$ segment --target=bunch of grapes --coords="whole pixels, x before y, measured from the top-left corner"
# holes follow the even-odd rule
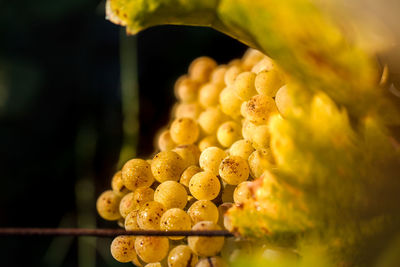
[[[174,90],[178,100],[172,112],[170,125],[156,136],[158,151],[152,159],[131,159],[113,176],[111,184],[112,189],[101,194],[97,201],[97,210],[101,217],[107,220],[114,220],[127,230],[216,230],[225,229],[232,230],[228,220],[224,218],[224,213],[234,205],[240,205],[250,199],[254,193],[252,189],[252,180],[261,176],[264,171],[274,166],[274,160],[269,148],[270,133],[268,122],[271,115],[280,113],[284,116],[287,104],[285,77],[271,59],[256,50],[249,49],[241,59],[236,59],[225,65],[218,65],[213,59],[206,57],[197,58],[189,66],[188,73],[177,80]],[[111,244],[111,253],[118,262],[132,262],[136,265],[157,266],[225,266],[235,253],[224,251],[230,241],[222,237],[191,237],[117,236]]]

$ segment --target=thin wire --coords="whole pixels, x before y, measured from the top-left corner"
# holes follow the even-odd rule
[[[228,231],[224,230],[216,230],[186,231],[169,231],[147,230],[128,231],[121,229],[97,229],[75,228],[0,228],[0,236],[83,236],[106,237],[113,237],[121,235],[144,236],[221,236],[230,237],[235,236]]]

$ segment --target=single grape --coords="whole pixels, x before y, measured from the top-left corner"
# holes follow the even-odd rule
[[[249,167],[247,161],[240,157],[236,156],[227,156],[221,163],[219,169],[219,174],[222,179],[227,183],[232,185],[236,185],[242,182],[247,180],[249,176]]]
[[[191,228],[191,219],[187,213],[182,209],[177,208],[173,208],[168,210],[162,215],[160,223],[160,229],[165,231],[182,230],[190,230]],[[183,236],[170,236],[169,238],[172,240],[177,240],[182,239],[185,237]]]
[[[121,218],[121,216],[119,212],[119,206],[121,199],[121,197],[117,195],[114,191],[110,190],[107,190],[100,195],[97,200],[96,206],[98,213],[103,219],[113,221],[113,220],[117,220]]]
[[[236,204],[240,204],[245,202],[252,197],[252,192],[250,188],[250,186],[252,183],[248,181],[247,181],[240,183],[236,188],[233,195],[234,201]]]
[[[137,218],[138,210],[134,210],[129,213],[128,214],[125,218],[124,225],[125,230],[129,231],[140,230],[140,228],[137,222]]]
[[[244,107],[245,118],[251,122],[257,124],[266,124],[270,115],[276,113],[277,111],[275,104],[274,106],[274,101],[271,97],[264,95],[255,95],[248,101],[247,102],[245,108]]]
[[[220,174],[219,173],[219,166],[221,162],[227,155],[225,151],[217,147],[207,147],[201,154],[199,160],[199,164],[202,169],[206,171],[208,171],[216,175]]]
[[[151,263],[158,262],[165,258],[167,256],[169,248],[169,243],[168,238],[164,237],[148,236],[138,236],[135,241],[135,246],[136,252],[140,259],[147,263]]]
[[[210,75],[217,65],[217,64],[212,58],[203,56],[203,57],[196,58],[196,59],[191,62],[188,72],[190,77],[191,78],[201,83],[207,82],[209,80],[210,76]]]
[[[273,69],[274,67],[274,65],[273,60],[266,56],[256,64],[253,67],[251,71],[254,73],[258,74],[261,72],[265,71],[269,71]]]
[[[189,184],[189,188],[190,192],[196,199],[201,200],[211,200],[215,199],[218,195],[221,187],[219,179],[215,175],[210,172],[206,171],[202,172],[200,172],[194,175],[191,179]]]
[[[228,68],[226,65],[219,65],[219,66],[215,68],[211,75],[211,79],[210,79],[212,83],[216,84],[216,85],[224,87],[225,86],[225,82],[224,77],[226,72]]]
[[[175,106],[172,113],[175,118],[181,118],[185,117],[190,118],[196,120],[199,116],[203,109],[202,108],[199,103],[195,102],[191,103],[180,103]]]
[[[199,256],[203,257],[214,256],[220,252],[224,244],[224,237],[214,237],[192,236],[188,236],[188,244],[192,251]],[[207,230],[222,230],[219,226],[213,222],[209,221],[202,221],[197,223],[197,224],[193,226],[192,230],[196,231]]]
[[[111,185],[112,189],[117,195],[121,197],[128,193],[129,191],[125,186],[122,179],[122,173],[121,171],[117,171],[119,172],[115,173],[112,179]]]
[[[182,118],[178,118],[173,121],[170,128],[170,132],[172,140],[177,144],[182,145],[187,144],[191,144],[197,141],[197,140],[199,136],[199,128],[195,120],[194,120],[190,118],[184,117]]]
[[[185,168],[185,162],[180,155],[175,152],[171,151],[163,151],[157,154],[156,154],[152,161],[151,166],[151,170],[154,177],[159,183],[170,180],[178,181],[182,173]]]
[[[256,74],[255,74],[251,72],[241,72],[236,78],[233,85],[234,91],[237,96],[243,101],[247,101],[248,100],[253,96],[257,94],[257,92],[255,88],[255,82]]]
[[[149,263],[144,266],[145,267],[162,267],[162,264],[159,262],[155,262],[153,263]]]
[[[220,107],[222,111],[223,112],[228,115],[235,119],[240,117],[240,109],[242,102],[242,100],[237,96],[236,95],[234,91],[233,86],[228,86],[221,91],[219,98]]]
[[[214,203],[208,200],[199,200],[195,202],[194,202],[187,211],[190,217],[193,224],[195,224],[201,221],[211,221],[215,223],[219,222],[218,221],[218,210]]]
[[[119,206],[119,212],[124,219],[128,214],[129,213],[134,210],[138,210],[138,205],[137,207],[136,202],[134,199],[134,192],[131,192],[127,194],[121,199]]]
[[[197,146],[193,144],[188,144],[190,145],[182,145],[178,146],[172,150],[181,156],[185,163],[185,169],[190,166],[198,164],[199,159],[200,155],[200,150]]]
[[[217,132],[217,138],[219,142],[223,147],[227,147],[231,146],[234,142],[241,138],[241,126],[237,123],[234,121],[229,121],[220,125]]]
[[[206,148],[215,146],[214,147],[219,145],[218,141],[215,135],[210,135],[206,136],[202,139],[200,141],[198,145],[199,148],[202,153]]]
[[[218,225],[226,229],[229,229],[226,227],[228,223],[228,217],[225,217],[226,212],[235,204],[229,202],[225,202],[227,203],[224,203],[219,206],[218,207],[219,216]]]
[[[232,156],[237,156],[241,157],[246,160],[247,160],[249,156],[254,150],[254,149],[251,142],[248,140],[241,139],[232,144],[230,148],[229,149],[229,154]]]
[[[270,149],[258,149],[251,154],[248,159],[248,162],[251,174],[254,178],[257,178],[261,176],[266,170],[270,170],[273,165],[274,160]]]
[[[200,88],[199,95],[199,102],[204,108],[216,106],[219,102],[219,95],[222,89],[221,85],[216,84],[212,83],[207,83]]]
[[[199,88],[199,83],[185,75],[182,75],[176,82],[174,88],[175,94],[177,98],[181,101],[185,103],[195,102],[197,100]]]
[[[285,86],[282,86],[277,92],[275,96],[275,103],[278,110],[280,114],[284,117],[285,117],[288,115],[290,107],[292,106],[292,101],[289,94],[288,93],[288,88],[285,84]]]
[[[256,78],[255,79],[255,88],[259,95],[260,94],[265,95],[271,97],[275,97],[276,94],[279,88],[283,86],[284,84],[282,76],[276,69],[273,69],[269,71],[263,71],[257,74]]]
[[[252,142],[252,139],[253,135],[256,125],[248,120],[244,119],[242,125],[242,135],[244,139],[249,141]]]
[[[146,203],[154,200],[154,191],[152,188],[144,187],[140,187],[134,191],[133,199],[137,208],[138,209],[144,205]]]
[[[172,139],[169,130],[163,130],[158,136],[156,139],[157,141],[157,145],[160,150],[161,151],[172,150],[176,145],[174,141]]]
[[[187,192],[183,185],[177,182],[173,181],[165,181],[159,185],[155,191],[154,196],[154,200],[162,204],[167,209],[175,208],[179,208],[183,209],[185,206],[187,202]]]
[[[203,170],[199,167],[195,165],[192,165],[185,169],[185,171],[183,172],[179,181],[182,184],[187,187],[189,187],[189,184],[190,180],[194,174],[195,174],[202,171]]]
[[[198,261],[198,257],[197,255],[193,253],[189,246],[185,245],[178,245],[169,252],[168,259],[168,267],[195,267]]]
[[[114,259],[120,262],[124,263],[132,261],[137,258],[137,257],[135,249],[135,237],[133,236],[118,236],[112,241],[111,246],[111,253]]]
[[[213,256],[215,257],[209,257],[201,259],[197,264],[196,267],[228,267],[228,266],[222,258],[218,256]]]
[[[236,78],[242,71],[242,69],[240,65],[235,64],[233,65],[228,67],[228,68],[225,73],[224,80],[226,85],[228,86],[233,85]]]
[[[255,65],[262,60],[265,56],[264,54],[259,51],[255,49],[251,49],[251,48],[247,50],[243,56],[242,61],[242,65],[243,69],[247,70],[251,70],[253,67]]]
[[[210,107],[201,113],[198,119],[198,122],[203,132],[210,135],[215,133],[222,122],[223,123],[226,119],[226,115],[223,114],[218,108],[214,107]]]
[[[148,202],[138,211],[137,218],[137,222],[140,228],[140,229],[147,230],[159,230],[160,228],[160,223],[161,217],[166,210],[166,209],[161,203],[154,201],[150,201],[152,202]]]
[[[139,187],[148,187],[154,182],[154,178],[151,172],[150,164],[146,161],[141,159],[132,159],[125,163],[122,169],[122,177],[124,184],[129,190],[133,191]]]

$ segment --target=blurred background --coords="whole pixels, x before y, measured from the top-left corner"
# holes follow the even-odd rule
[[[123,29],[105,20],[104,2],[92,0],[48,0],[22,1],[0,1],[0,178],[0,227],[117,227],[115,222],[107,223],[96,214],[95,204],[97,196],[109,187],[112,175],[127,158],[136,157],[147,158],[153,153],[153,137],[159,128],[168,123],[170,110],[174,102],[173,87],[174,81],[187,71],[188,64],[196,57],[206,55],[212,57],[222,64],[242,55],[246,48],[242,44],[211,29],[167,26],[149,29],[136,36],[127,37]],[[111,258],[109,247],[111,239],[103,238],[45,237],[0,237],[0,257],[2,266],[123,266]]]

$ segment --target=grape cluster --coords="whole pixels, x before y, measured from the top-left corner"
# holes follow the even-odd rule
[[[188,73],[177,80],[174,89],[178,101],[172,111],[170,125],[156,136],[158,151],[152,159],[130,159],[112,179],[112,190],[105,191],[97,200],[97,210],[101,217],[107,220],[116,220],[127,230],[209,230],[230,229],[228,221],[224,219],[224,213],[231,207],[245,202],[253,196],[252,181],[275,164],[269,148],[270,137],[268,122],[271,115],[280,113],[284,115],[287,103],[284,83],[285,77],[270,58],[255,50],[249,49],[242,58],[234,60],[225,65],[218,65],[213,59],[206,57],[197,58],[190,64]],[[111,243],[111,253],[116,260],[122,262],[132,262],[136,265],[157,266],[225,266],[232,253],[226,253],[227,257],[222,258],[224,243],[228,241],[223,237],[186,237],[119,236]]]

